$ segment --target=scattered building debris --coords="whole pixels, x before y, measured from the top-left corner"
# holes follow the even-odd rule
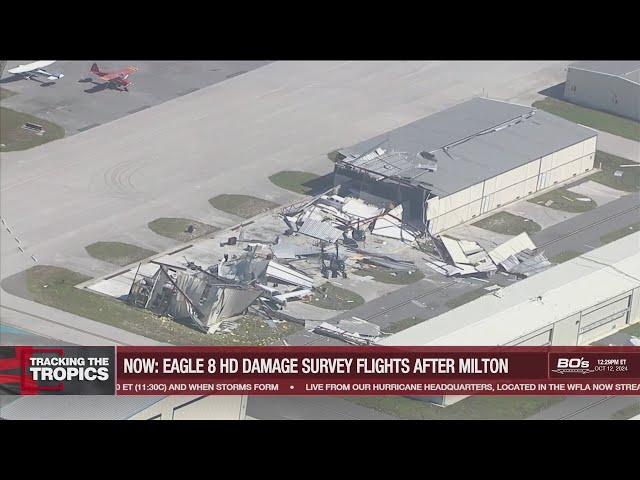
[[[439,240],[442,244],[446,253],[446,258],[438,258],[428,254],[423,258],[427,267],[441,274],[448,276],[459,276],[473,275],[490,276],[500,268],[506,273],[521,276],[529,276],[545,269],[552,265],[542,252],[537,252],[535,245],[525,231],[519,235],[507,241],[488,252],[475,242],[464,240],[458,240],[440,235]]]
[[[509,257],[515,255],[520,252],[527,249],[534,250],[536,247],[529,236],[526,232],[522,232],[522,233],[512,238],[490,251],[489,255],[496,264],[500,264]]]
[[[329,337],[338,339],[347,343],[355,345],[368,345],[375,344],[379,336],[372,336],[361,333],[349,331],[345,328],[349,328],[354,331],[353,324],[345,324],[343,320],[341,326],[331,324],[327,322],[322,322],[312,330],[315,333]]]

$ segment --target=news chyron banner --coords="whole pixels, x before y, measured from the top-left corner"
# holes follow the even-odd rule
[[[640,348],[635,347],[265,347],[0,347],[0,393],[17,395],[365,395],[405,395],[410,396],[465,395],[640,395]]]

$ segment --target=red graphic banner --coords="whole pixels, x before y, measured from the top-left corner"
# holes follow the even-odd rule
[[[117,347],[116,374],[116,391],[118,395],[395,395],[419,396],[444,395],[640,395],[640,347],[378,347]]]

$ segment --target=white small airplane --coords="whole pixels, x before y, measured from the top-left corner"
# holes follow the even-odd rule
[[[22,75],[26,78],[29,79],[34,76],[41,75],[46,75],[48,80],[57,80],[62,78],[65,76],[61,73],[53,73],[43,69],[55,63],[55,60],[52,61],[39,61],[24,65],[20,65],[17,67],[8,70],[9,73]]]

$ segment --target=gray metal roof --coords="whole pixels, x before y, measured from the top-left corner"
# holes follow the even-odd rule
[[[624,76],[640,69],[640,60],[618,61],[611,61],[606,60],[602,61],[582,61],[571,64],[569,67],[579,69],[586,70],[620,76]]]
[[[597,135],[595,131],[564,119],[533,108],[484,98],[476,98],[340,151],[346,157],[343,162],[383,176],[401,178],[441,196],[451,194],[544,156]],[[437,163],[437,170],[433,172],[421,167],[426,160],[418,154],[426,151],[432,154]],[[377,148],[385,150],[384,154],[369,153]]]
[[[164,396],[103,396],[49,395],[37,396],[23,396],[0,409],[0,417],[9,420],[119,420],[127,419],[165,398]]]

